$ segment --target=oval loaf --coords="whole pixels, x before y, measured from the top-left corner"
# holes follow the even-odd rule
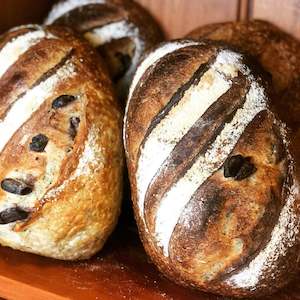
[[[0,183],[0,243],[13,248],[59,259],[70,260],[88,258],[100,249],[116,224],[120,208],[122,185],[123,156],[120,133],[121,127],[121,113],[111,89],[111,83],[97,55],[86,43],[75,37],[71,31],[63,28],[30,25],[13,29],[1,37],[0,46]]]
[[[63,0],[53,7],[45,22],[47,24],[63,25],[71,27],[81,33],[100,53],[103,57],[108,67],[109,72],[116,86],[119,95],[124,101],[127,97],[128,89],[137,66],[144,52],[162,40],[163,36],[158,26],[151,16],[139,5],[131,0]]]
[[[151,52],[138,68],[131,87],[125,118],[124,139],[135,213],[141,237],[146,250],[159,269],[172,280],[185,285],[228,296],[257,296],[271,293],[288,282],[296,272],[299,255],[299,191],[293,151],[290,150],[288,133],[285,126],[269,108],[269,84],[263,71],[246,57],[226,46],[213,42],[200,42],[189,40],[180,40],[163,44]]]

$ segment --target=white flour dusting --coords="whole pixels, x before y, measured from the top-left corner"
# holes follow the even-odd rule
[[[12,136],[31,116],[35,111],[37,111],[47,98],[51,96],[53,92],[61,81],[71,77],[75,72],[75,68],[73,64],[68,61],[65,65],[58,69],[56,73],[30,90],[28,90],[26,94],[15,102],[10,109],[3,120],[0,121],[0,151],[2,151],[5,146]]]
[[[221,167],[235,146],[246,127],[260,111],[266,109],[266,100],[263,88],[253,81],[243,107],[237,111],[231,122],[226,124],[220,134],[205,154],[199,157],[193,165],[186,173],[166,194],[162,200],[160,206],[157,211],[155,228],[156,232],[156,238],[159,244],[162,248],[165,256],[169,256],[168,247],[171,236],[181,214],[185,206],[190,200],[192,196],[205,180]]]
[[[84,146],[84,149],[81,155],[76,169],[73,174],[58,187],[51,190],[45,195],[45,199],[56,197],[60,193],[64,190],[67,184],[81,176],[92,176],[101,166],[104,162],[104,160],[101,148],[98,146],[97,141],[100,133],[98,128],[92,126],[89,131],[87,139]]]
[[[202,77],[199,83],[188,90],[180,101],[168,114],[153,130],[147,139],[141,151],[139,159],[136,177],[138,182],[138,203],[141,216],[144,217],[144,208],[145,196],[149,185],[152,179],[180,140],[211,105],[221,96],[230,89],[232,84],[229,80],[225,79],[223,74],[218,73],[211,67]],[[153,155],[153,153],[157,153],[159,148],[159,155]]]
[[[0,52],[0,78],[7,71],[9,67],[13,65],[18,59],[19,57],[27,51],[33,46],[40,42],[43,38],[56,38],[50,33],[46,32],[43,30],[39,30],[35,31],[30,31],[23,35],[17,37],[3,47]]]
[[[272,232],[270,240],[264,249],[250,262],[248,266],[237,274],[230,277],[227,281],[228,284],[234,287],[245,288],[253,290],[262,277],[265,270],[276,275],[277,264],[278,266],[278,260],[285,256],[289,248],[293,247],[298,238],[300,227],[300,220],[297,214],[295,204],[296,199],[295,196],[299,194],[299,187],[294,183],[291,187],[285,204],[280,214],[278,222]],[[279,124],[284,142],[286,146],[288,145],[285,128],[283,124]],[[289,152],[288,155],[290,163],[289,168],[289,174],[293,174],[293,162]]]
[[[190,41],[186,40],[188,41],[178,42],[169,42],[164,44],[148,54],[148,56],[142,61],[137,69],[130,88],[127,105],[126,110],[127,112],[130,100],[132,96],[133,92],[141,78],[148,68],[155,65],[160,59],[170,53],[180,49],[183,48],[195,45],[201,45],[201,43],[194,41]]]
[[[136,71],[131,84],[129,92],[128,100],[126,104],[124,120],[124,128],[126,128],[127,119],[128,111],[133,93],[136,87],[146,70],[150,67],[156,64],[161,58],[170,53],[183,48],[195,45],[201,45],[201,43],[194,41],[186,41],[182,42],[169,42],[164,44],[148,54],[145,58],[140,64]],[[123,137],[124,141],[126,141],[126,131],[123,131],[124,136]],[[126,149],[126,142],[124,144]]]

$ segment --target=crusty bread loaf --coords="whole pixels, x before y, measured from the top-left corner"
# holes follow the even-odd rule
[[[269,105],[270,98],[268,76],[243,55],[217,42],[200,42],[189,40],[167,42],[151,52],[138,68],[131,87],[125,118],[124,139],[135,213],[141,237],[146,250],[159,269],[172,280],[185,285],[224,295],[243,297],[269,294],[286,284],[296,272],[299,253],[299,194],[297,169],[294,160],[295,151],[289,147],[289,137],[284,125],[272,111]]]
[[[226,42],[257,58],[266,71],[271,74],[276,91],[281,91],[286,89],[296,79],[300,76],[300,43],[294,38],[288,34],[282,31],[277,27],[268,22],[259,20],[253,20],[242,22],[231,22],[211,24],[195,29],[187,37],[199,39],[207,39]]]
[[[88,258],[100,249],[116,224],[119,213],[121,200],[123,156],[120,133],[121,127],[121,112],[112,93],[111,83],[101,64],[98,56],[90,46],[74,36],[71,30],[57,27],[43,27],[30,25],[13,29],[1,37],[0,50],[0,111],[1,115],[0,130],[0,243],[13,248],[55,258],[69,260]]]
[[[96,47],[104,58],[111,76],[116,85],[119,96],[124,99],[127,98],[127,92],[138,63],[145,51],[162,40],[163,36],[158,26],[149,14],[140,6],[132,0],[63,0],[53,7],[45,23],[70,26],[83,34],[86,39],[95,47]]]
[[[255,57],[267,72],[271,73],[275,96],[272,100],[272,104],[282,120],[295,132],[299,130],[299,116],[297,112],[300,111],[300,96],[298,89],[300,82],[300,42],[288,34],[268,22],[259,20],[252,20],[241,22],[230,22],[211,24],[198,28],[191,32],[188,37],[199,39],[207,39],[225,42]]]

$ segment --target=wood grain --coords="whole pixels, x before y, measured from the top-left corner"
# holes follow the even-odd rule
[[[136,0],[151,12],[152,14],[159,22],[169,38],[179,38],[185,35],[189,32],[197,27],[208,23],[235,20],[237,19],[238,11],[238,0],[164,0]]]
[[[284,30],[290,33],[296,37],[300,39],[300,0],[283,0],[285,1],[279,0],[253,0],[250,9],[251,9],[250,16],[251,18],[255,18],[264,19],[269,21],[275,24]]]
[[[91,260],[82,262],[64,262],[45,258],[12,250],[0,246],[0,297],[15,300],[39,300],[43,299],[60,300],[72,299],[97,300],[192,300],[228,300],[230,299],[198,292],[175,285],[161,275],[147,257],[140,243],[134,228],[129,228],[124,224],[120,224],[119,228],[113,235],[103,250]],[[293,300],[300,299],[300,276],[294,283],[276,295],[262,298],[261,300]]]

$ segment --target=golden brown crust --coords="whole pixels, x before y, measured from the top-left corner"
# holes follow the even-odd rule
[[[84,1],[80,4],[75,1],[65,0],[54,6],[47,19],[46,23],[66,26],[70,26],[80,33],[96,47],[104,58],[109,70],[109,72],[116,86],[118,93],[122,100],[126,99],[129,86],[138,63],[143,53],[156,44],[163,40],[163,35],[159,27],[149,13],[138,4],[131,0],[126,0]]]
[[[87,43],[76,37],[71,30],[53,26],[42,28],[38,26],[34,29],[26,28],[17,29],[4,35],[6,39],[22,30],[20,37],[28,41],[13,39],[9,46],[13,49],[21,43],[26,51],[17,57],[0,79],[0,92],[1,96],[0,111],[3,124],[13,112],[18,114],[15,119],[22,119],[15,130],[10,132],[7,126],[0,127],[3,135],[7,129],[11,135],[0,154],[0,178],[2,182],[7,178],[20,180],[31,187],[32,192],[22,195],[9,191],[3,184],[0,193],[0,217],[2,224],[9,223],[0,227],[0,243],[21,250],[61,259],[71,260],[88,258],[102,248],[104,243],[116,224],[120,209],[122,182],[123,154],[120,135],[121,127],[121,113],[112,91],[111,84],[100,59]],[[13,222],[3,216],[3,210],[12,207],[17,207],[27,212],[27,218]],[[47,142],[42,149],[38,138],[41,134]],[[5,59],[5,53],[0,51],[0,59]],[[35,38],[27,36],[31,29]],[[56,100],[63,96],[65,103]]]
[[[288,146],[286,133],[283,124],[277,119],[268,106],[268,85],[262,72],[256,69],[247,59],[226,46],[211,42],[175,41],[160,46],[150,54],[149,65],[142,63],[137,72],[141,74],[131,94],[125,118],[124,141],[136,220],[145,249],[158,268],[169,278],[181,284],[224,295],[240,297],[244,296],[269,294],[287,283],[297,271],[296,264],[299,250],[298,235],[298,225],[290,221],[291,227],[276,240],[276,232],[290,216],[285,212],[289,207],[289,215],[296,219],[299,190],[291,187],[297,183],[291,157],[295,154]],[[242,159],[237,171],[228,167],[230,159]],[[229,89],[221,89],[229,84]],[[286,274],[287,265],[290,273]]]

